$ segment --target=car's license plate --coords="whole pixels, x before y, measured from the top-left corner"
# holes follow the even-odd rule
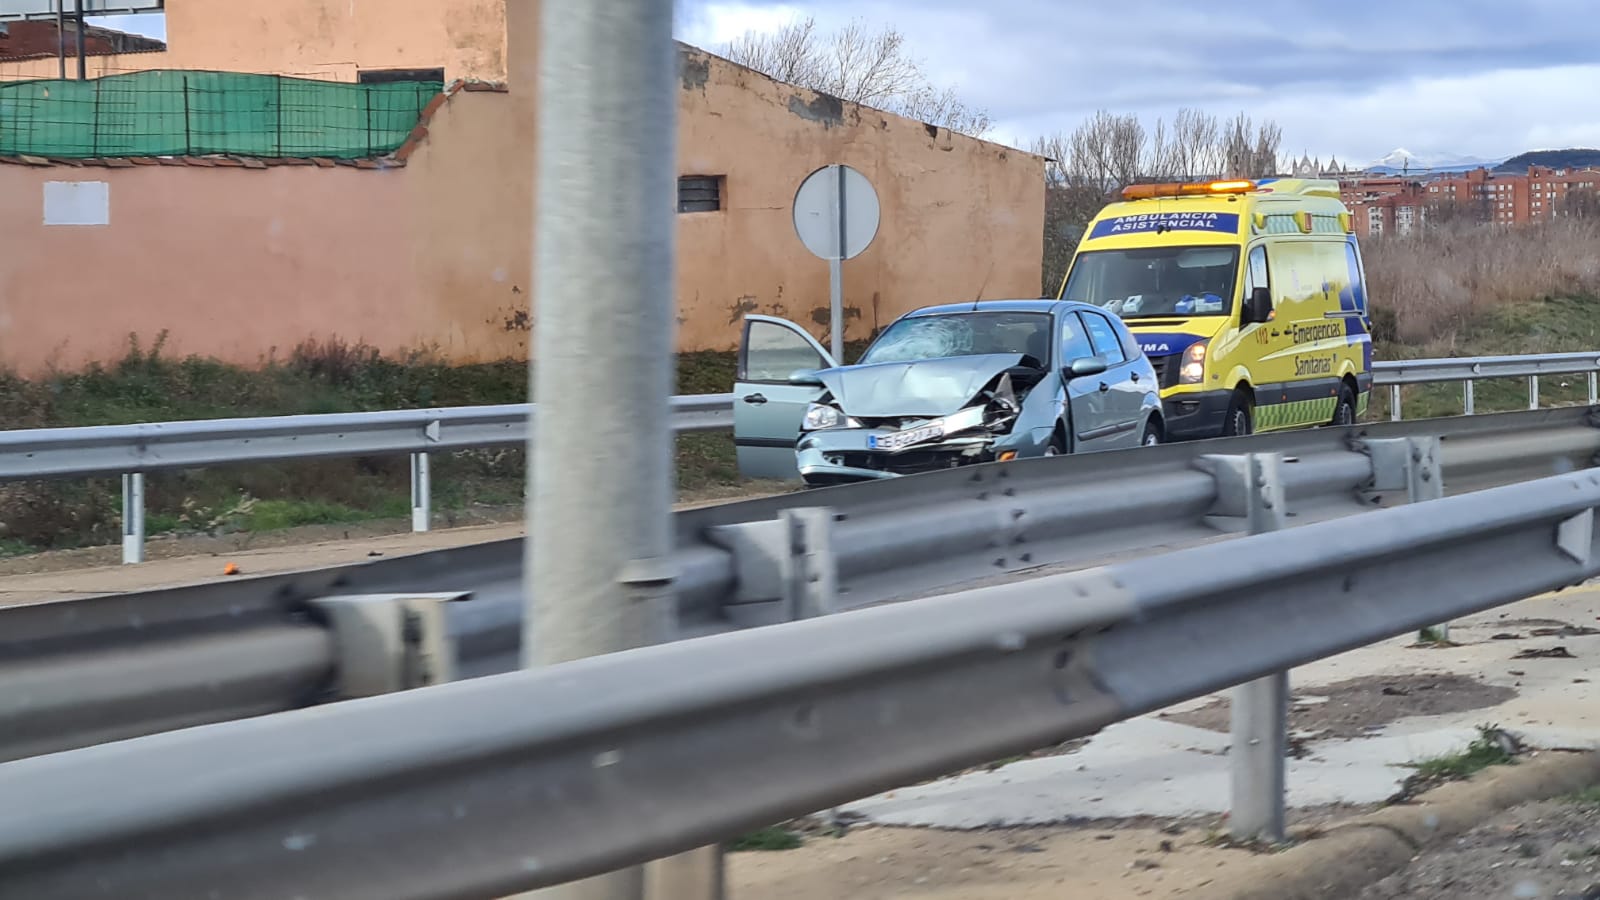
[[[869,437],[869,447],[873,449],[893,451],[916,444],[942,437],[944,429],[942,423],[933,423],[884,435],[874,435]]]

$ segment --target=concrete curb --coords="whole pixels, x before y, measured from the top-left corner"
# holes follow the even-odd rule
[[[1465,832],[1503,810],[1526,803],[1555,798],[1600,782],[1600,752],[1541,751],[1537,757],[1522,759],[1516,766],[1496,767],[1468,781],[1447,784],[1425,794],[1416,805],[1387,807],[1367,816],[1334,827],[1320,837],[1282,853],[1261,858],[1236,873],[1181,895],[1194,900],[1320,900],[1324,898],[1352,896],[1367,886],[1404,867],[1419,852]]]

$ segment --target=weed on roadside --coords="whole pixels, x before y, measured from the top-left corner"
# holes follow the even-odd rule
[[[798,833],[780,826],[769,826],[747,834],[729,843],[726,849],[730,852],[769,851],[783,851],[796,849],[802,846],[803,840]]]
[[[1407,802],[1422,792],[1444,783],[1466,779],[1492,766],[1516,764],[1516,756],[1522,749],[1522,745],[1514,735],[1494,725],[1479,725],[1477,737],[1460,752],[1424,759],[1407,765],[1415,770],[1403,783],[1399,792],[1386,801],[1390,804]]]

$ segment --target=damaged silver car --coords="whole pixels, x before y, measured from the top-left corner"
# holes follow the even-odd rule
[[[816,486],[883,478],[979,463],[1154,444],[1162,440],[1161,404],[1153,367],[1124,323],[1089,304],[1052,300],[1002,300],[926,307],[906,314],[884,329],[854,365],[839,366],[817,340],[793,322],[768,316],[746,315],[735,389],[735,436],[740,472],[747,477],[794,479]]]

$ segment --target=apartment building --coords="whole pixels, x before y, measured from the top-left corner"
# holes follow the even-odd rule
[[[1495,173],[1485,168],[1422,179],[1395,176],[1340,178],[1342,198],[1354,215],[1358,235],[1365,236],[1408,233],[1432,219],[1462,216],[1508,228],[1596,209],[1600,202],[1600,168],[1560,169],[1532,165],[1526,174]]]

